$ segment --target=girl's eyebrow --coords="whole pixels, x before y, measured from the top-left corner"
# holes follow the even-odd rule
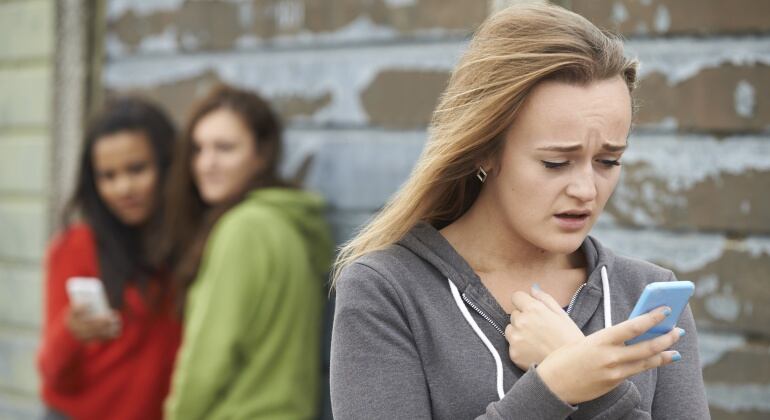
[[[619,144],[605,143],[602,145],[602,149],[611,152],[622,152],[627,149],[627,144]]]
[[[583,147],[582,144],[577,144],[575,145],[554,145],[537,148],[537,150],[542,151],[567,152],[581,151]],[[627,144],[620,144],[604,143],[602,145],[602,149],[611,152],[622,152],[627,148]]]

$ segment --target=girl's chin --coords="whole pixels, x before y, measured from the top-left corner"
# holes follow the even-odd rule
[[[543,242],[541,247],[546,251],[561,254],[571,254],[578,250],[582,245],[587,235],[580,233],[575,233],[569,234],[557,233]]]

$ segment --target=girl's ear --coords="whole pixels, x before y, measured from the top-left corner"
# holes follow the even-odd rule
[[[491,175],[495,171],[498,162],[495,158],[491,157],[487,157],[481,161],[477,164],[477,169],[483,170],[487,175]]]
[[[499,170],[501,163],[503,145],[499,142],[504,140],[507,130],[506,131],[498,135],[498,138],[494,140],[495,146],[486,152],[486,156],[479,160],[477,163],[476,169],[481,168],[489,175],[493,175]]]

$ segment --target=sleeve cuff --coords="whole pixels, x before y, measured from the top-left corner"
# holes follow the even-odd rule
[[[525,373],[496,405],[501,417],[508,419],[521,418],[522,413],[531,419],[563,419],[575,412],[578,409],[562,400],[550,390],[533,367]]]
[[[589,401],[580,404],[578,410],[571,416],[575,420],[585,420],[595,418],[599,416],[611,418],[619,418],[639,405],[641,401],[641,397],[639,392],[635,385],[629,380],[625,381],[609,392],[596,399]]]
[[[65,321],[62,318],[61,322],[57,323],[52,342],[56,347],[56,352],[60,354],[62,358],[71,358],[83,348],[83,344],[75,338],[67,326]]]

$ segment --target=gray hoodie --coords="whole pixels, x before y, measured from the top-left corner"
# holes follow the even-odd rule
[[[708,419],[709,415],[699,362],[696,329],[688,306],[677,324],[688,332],[673,348],[681,353],[682,361],[636,375],[598,399],[572,406],[562,401],[547,388],[534,369],[523,372],[508,359],[508,344],[502,332],[510,319],[469,265],[432,226],[422,223],[415,226],[401,241],[383,250],[367,254],[345,269],[336,286],[337,297],[331,348],[331,399],[335,419],[565,419],[649,419]],[[577,296],[570,316],[586,335],[605,328],[605,318],[619,321],[626,320],[647,282],[675,280],[673,273],[652,264],[615,255],[601,246],[595,238],[587,237],[581,248],[586,255],[588,276],[587,283]],[[611,299],[603,299],[603,289],[608,287]]]

